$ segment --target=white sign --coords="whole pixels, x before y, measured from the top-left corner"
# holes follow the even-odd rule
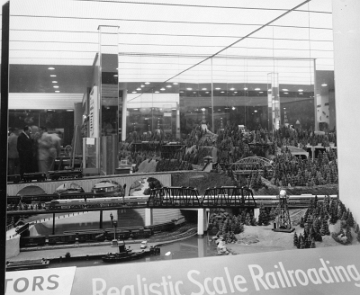
[[[76,267],[67,267],[65,268],[54,268],[35,270],[31,270],[11,272],[6,273],[5,285],[6,295],[18,294],[35,295],[70,295],[75,275]]]

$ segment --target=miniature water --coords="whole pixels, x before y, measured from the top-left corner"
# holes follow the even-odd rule
[[[164,260],[187,259],[195,258],[200,257],[217,256],[216,244],[208,240],[210,239],[206,236],[202,237],[194,236],[184,240],[170,243],[171,244],[165,244],[160,246],[160,255],[156,256],[152,256],[127,262],[123,262],[120,264],[131,263],[148,262]],[[109,265],[100,259],[98,260],[92,260],[61,262],[51,263],[49,267],[53,268],[74,266],[79,267],[84,267],[104,265]]]

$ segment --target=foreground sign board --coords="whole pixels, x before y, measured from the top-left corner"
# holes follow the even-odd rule
[[[345,246],[283,251],[231,256],[223,256],[141,263],[125,263],[88,267],[75,268],[58,268],[42,270],[12,272],[6,273],[7,290],[6,294],[23,294],[102,295],[203,295],[236,294],[328,294],[360,294],[360,245],[353,246]]]
[[[107,265],[97,267],[77,268],[73,288],[71,294],[106,295],[204,295],[231,294],[351,294],[360,294],[360,246],[341,246],[335,247],[282,251],[231,256],[223,256],[178,260],[170,260],[157,262]]]

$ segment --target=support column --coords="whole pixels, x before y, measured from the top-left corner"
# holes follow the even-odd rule
[[[100,210],[100,215],[99,228],[102,229],[103,217],[103,210]]]
[[[53,221],[52,232],[53,236],[55,233],[55,213],[53,213]]]
[[[358,150],[357,140],[358,134],[358,126],[360,126],[359,105],[359,97],[357,87],[359,83],[360,71],[360,58],[359,54],[360,42],[360,36],[359,32],[360,22],[359,14],[360,8],[360,0],[332,0],[334,48],[335,82],[337,129],[338,166],[339,172],[339,196],[342,201],[351,211],[358,224],[360,221],[360,204],[358,196],[358,186],[357,182],[358,168],[360,165],[360,154]]]
[[[145,226],[149,226],[153,225],[153,209],[151,208],[145,208]]]
[[[206,219],[205,221],[206,216],[205,211],[207,209],[200,208],[202,209],[198,209],[198,227],[197,225],[198,232],[197,232],[199,236],[203,236],[205,231],[205,229]]]
[[[260,213],[260,208],[254,208],[254,217],[256,221],[258,220]]]

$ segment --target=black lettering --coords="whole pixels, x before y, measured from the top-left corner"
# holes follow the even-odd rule
[[[17,279],[14,283],[14,290],[19,293],[26,291],[29,285],[29,282],[27,278],[21,278]],[[22,280],[25,282],[25,287],[24,285],[23,289],[19,289],[18,287],[18,283]]]
[[[34,292],[37,286],[40,290],[43,290],[43,287],[41,285],[43,284],[44,280],[45,279],[41,276],[35,276],[33,279],[33,285],[32,289]],[[38,282],[38,279],[40,279],[40,282]]]
[[[48,282],[51,283],[55,284],[54,285],[53,287],[47,287],[48,290],[53,290],[58,288],[59,284],[57,281],[53,280],[50,279],[53,277],[59,278],[59,276],[54,274],[55,275],[50,275],[48,278]]]

